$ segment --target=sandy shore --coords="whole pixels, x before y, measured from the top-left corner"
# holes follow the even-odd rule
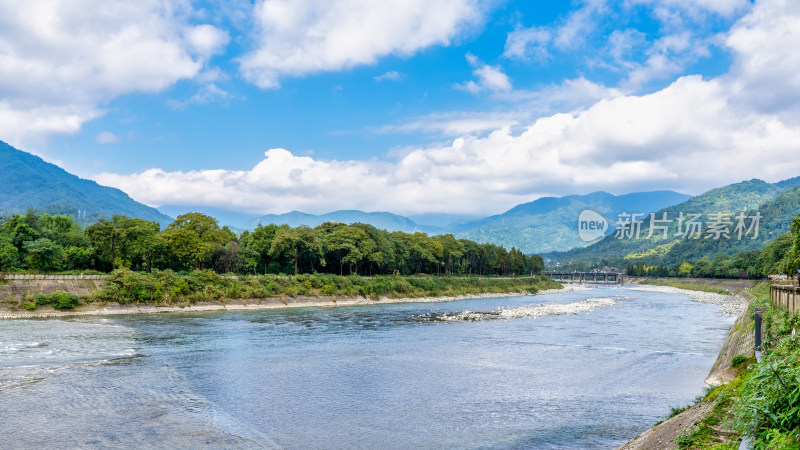
[[[738,315],[748,307],[748,300],[743,297],[736,295],[727,295],[684,289],[667,286],[637,285],[626,285],[627,288],[643,291],[669,293],[685,294],[689,296],[695,301],[722,306],[723,313]]]
[[[331,307],[401,303],[445,302],[484,298],[496,298],[529,295],[531,293],[486,293],[468,295],[410,298],[398,298],[382,297],[377,300],[373,300],[362,297],[343,297],[313,296],[283,297],[256,299],[239,299],[208,303],[186,303],[177,305],[159,306],[140,304],[128,304],[124,305],[112,304],[95,304],[81,305],[72,310],[59,311],[45,306],[33,311],[10,311],[0,312],[0,319],[48,318],[84,316],[141,314],[176,313],[187,313],[213,311],[233,311],[312,307]],[[591,287],[575,285],[566,285],[560,289],[539,290],[535,295],[555,294],[579,290],[593,289]]]

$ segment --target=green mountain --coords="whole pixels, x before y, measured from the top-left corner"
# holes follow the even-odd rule
[[[422,227],[405,217],[386,212],[366,212],[355,210],[341,210],[319,215],[309,214],[296,211],[278,215],[271,214],[252,219],[245,224],[245,228],[253,230],[259,223],[263,225],[272,224],[280,225],[284,224],[294,227],[303,225],[314,227],[325,222],[338,222],[347,224],[358,223],[371,224],[377,228],[392,231],[414,232],[419,231],[432,232],[431,227]]]
[[[553,260],[563,264],[594,264],[609,263],[622,266],[627,262],[644,262],[649,265],[670,265],[687,260],[696,260],[704,257],[712,258],[720,254],[733,255],[743,251],[758,249],[788,231],[792,218],[800,212],[800,186],[796,178],[773,184],[755,179],[717,188],[692,198],[683,203],[660,210],[656,214],[657,221],[665,216],[673,222],[656,223],[657,226],[668,226],[667,239],[663,235],[663,229],[646,238],[651,225],[649,217],[644,219],[641,228],[642,232],[639,239],[626,238],[620,239],[613,235],[606,236],[599,242],[585,248],[547,255]],[[678,233],[678,219],[680,214],[699,213],[702,227],[697,239],[687,238]],[[724,213],[731,222],[728,226],[730,238],[715,239],[709,234],[708,225],[711,220],[710,214]],[[741,239],[734,230],[738,224],[737,215],[744,214],[743,224],[749,228],[758,212],[761,216],[758,222],[758,237],[754,239],[754,229],[748,235],[744,229]]]
[[[69,173],[57,166],[46,162],[38,157],[22,151],[0,141],[0,193],[0,215],[9,215],[13,213],[22,212],[31,207],[41,212],[70,215],[83,225],[118,214],[156,221],[164,225],[171,223],[172,219],[153,208],[136,202],[121,190],[100,185],[93,181],[80,178]]]
[[[600,214],[612,225],[616,222],[617,214],[624,211],[647,213],[685,201],[690,196],[671,191],[652,191],[617,196],[604,192],[597,192],[585,195],[573,195],[562,197],[544,197],[528,203],[521,204],[502,214],[475,221],[456,223],[448,227],[449,231],[455,232],[457,237],[501,245],[507,248],[515,247],[526,253],[534,253],[560,251],[586,246],[591,243],[582,241],[577,233],[578,225],[578,218],[581,212],[588,209]]]

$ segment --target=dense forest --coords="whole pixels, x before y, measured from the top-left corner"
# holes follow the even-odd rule
[[[696,277],[729,278],[765,278],[771,274],[794,274],[800,266],[800,214],[792,220],[790,232],[783,234],[760,250],[744,251],[732,256],[725,253],[720,253],[712,259],[706,258],[701,258],[697,260],[686,260],[670,265],[659,264],[649,265],[643,261],[629,261],[626,270],[627,274],[633,276],[650,276],[673,277],[691,276]]]
[[[455,238],[450,234],[430,236],[424,233],[387,232],[366,224],[324,223],[314,228],[267,225],[237,235],[226,227],[220,227],[214,218],[198,213],[183,214],[163,230],[157,222],[115,215],[111,220],[101,220],[85,228],[76,224],[70,216],[42,214],[30,211],[0,220],[0,271],[31,271],[48,272],[93,270],[107,273],[120,267],[149,273],[152,269],[182,271],[198,269],[212,269],[219,273],[252,274],[330,273],[343,275],[418,274],[518,275],[540,273],[544,262],[539,255],[529,256],[514,248],[509,251],[499,246]]]
[[[696,262],[705,259],[713,260],[719,255],[735,256],[745,252],[758,251],[788,232],[793,217],[800,213],[800,185],[795,185],[798,179],[790,179],[783,183],[771,184],[758,180],[752,180],[714,189],[675,206],[669,207],[655,213],[656,218],[666,217],[671,220],[667,230],[668,239],[659,232],[649,235],[652,224],[649,216],[643,218],[641,238],[632,239],[620,239],[613,233],[591,246],[545,256],[576,269],[589,269],[606,265],[625,268],[629,263],[641,266],[675,267],[687,261]],[[730,226],[731,233],[730,238],[711,239],[684,239],[678,232],[678,218],[681,213],[702,213],[701,221],[707,221],[713,213],[726,213],[733,223],[738,213],[749,217],[761,215],[757,237],[745,236],[739,240],[733,231],[735,223]],[[700,234],[704,235],[709,231],[705,222]],[[782,191],[784,186],[792,186]]]

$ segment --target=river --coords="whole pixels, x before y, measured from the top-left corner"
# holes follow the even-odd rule
[[[735,317],[722,313],[719,306],[695,302],[685,295],[638,291],[620,287],[602,287],[592,290],[546,295],[480,299],[441,303],[413,303],[347,307],[0,321],[0,446],[4,448],[196,447],[362,448],[614,448],[667,416],[670,406],[683,406],[703,391],[703,382]]]

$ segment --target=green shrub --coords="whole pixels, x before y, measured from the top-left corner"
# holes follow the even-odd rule
[[[800,339],[796,336],[788,336],[777,343],[773,350],[765,355],[760,363],[755,364],[754,369],[744,380],[741,387],[741,400],[736,412],[734,426],[744,434],[752,437],[756,449],[774,448],[775,443],[783,445],[784,437],[795,439],[794,435],[800,426]]]
[[[69,293],[62,291],[57,291],[51,294],[51,303],[54,308],[59,310],[64,309],[71,309],[78,305],[79,301],[79,297],[75,294]]]
[[[733,367],[737,367],[743,363],[748,359],[746,355],[742,354],[737,354],[732,358],[731,362],[731,366]]]
[[[38,294],[35,298],[34,308],[36,305],[50,305],[56,309],[70,309],[76,307],[79,301],[79,297],[74,294],[59,290],[49,294]],[[26,305],[26,309],[33,309],[33,308],[28,308]]]
[[[23,305],[23,307],[27,310],[31,311],[36,309],[36,303],[32,302],[25,302]]]

